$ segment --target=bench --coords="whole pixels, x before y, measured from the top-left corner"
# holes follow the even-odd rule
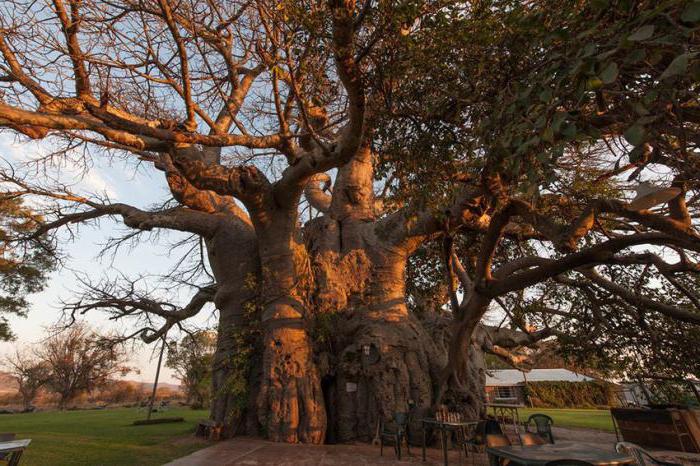
[[[0,442],[0,453],[4,454],[5,461],[8,461],[8,466],[18,466],[24,450],[28,447],[31,442],[31,439],[23,439],[21,440],[13,440]]]
[[[689,427],[684,410],[674,409],[615,408],[611,408],[611,412],[617,431],[625,441],[641,445],[687,452],[699,452],[698,444],[693,432]]]
[[[13,433],[0,433],[0,442],[7,442],[15,440],[17,434]],[[0,461],[3,461],[7,459],[5,458],[9,458],[10,454],[8,453],[4,453],[0,452]]]

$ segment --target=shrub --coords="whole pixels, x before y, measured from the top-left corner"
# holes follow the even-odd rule
[[[144,392],[138,384],[128,381],[117,380],[112,382],[98,393],[95,400],[113,403],[120,403],[137,402],[143,397]]]
[[[597,381],[581,382],[567,382],[561,381],[555,382],[548,381],[544,382],[529,382],[527,392],[531,403],[533,407],[547,408],[596,408],[602,406],[609,406],[614,403],[615,398],[613,385],[609,383]]]

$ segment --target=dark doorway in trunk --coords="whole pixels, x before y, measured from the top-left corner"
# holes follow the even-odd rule
[[[327,429],[324,444],[336,444],[337,442],[335,407],[336,378],[335,375],[325,375],[321,381],[321,386],[323,393],[325,408],[327,419]]]

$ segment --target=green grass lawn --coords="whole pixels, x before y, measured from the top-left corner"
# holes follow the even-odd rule
[[[521,421],[526,421],[529,416],[534,413],[542,413],[551,417],[554,421],[554,426],[565,427],[587,428],[600,430],[614,432],[613,422],[609,410],[595,409],[562,409],[524,408],[519,410],[519,416]]]
[[[145,418],[145,412],[139,412],[134,408],[118,408],[114,409],[59,412],[55,411],[23,414],[0,415],[0,432],[15,432],[19,438],[31,438],[32,442],[22,458],[22,466],[119,465],[159,465],[206,446],[207,442],[192,435],[197,420],[207,417],[207,411],[197,411],[186,408],[171,409],[160,415],[164,417],[180,416],[185,418],[185,422],[144,426],[131,426],[133,420]]]
[[[32,438],[32,443],[23,457],[22,466],[131,465],[137,466],[159,465],[206,446],[207,442],[192,436],[196,421],[207,416],[207,412],[187,409],[171,409],[161,416],[183,416],[186,422],[171,424],[159,424],[147,426],[131,426],[134,420],[144,418],[146,414],[133,408],[59,412],[55,411],[25,414],[0,415],[0,432],[16,432],[19,438]],[[613,426],[609,411],[590,409],[523,409],[519,410],[521,422],[534,412],[547,414],[554,419],[555,426],[566,427],[581,427],[613,432]]]

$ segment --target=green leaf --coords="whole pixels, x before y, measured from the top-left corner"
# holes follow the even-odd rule
[[[661,62],[664,58],[664,55],[662,51],[657,49],[653,49],[649,54],[647,59],[649,63],[650,64],[654,66]]]
[[[555,113],[552,119],[552,128],[555,132],[559,132],[561,128],[562,124],[566,119],[568,117],[568,113],[559,111]]]
[[[645,105],[650,105],[656,101],[658,97],[658,92],[655,90],[651,90],[643,97],[643,101]]]
[[[596,128],[592,127],[587,130],[587,133],[589,137],[589,138],[595,141],[601,139],[602,135],[601,131]]]
[[[639,146],[643,143],[645,138],[646,132],[643,126],[639,124],[635,124],[626,130],[623,135],[626,140],[633,146]]]
[[[539,144],[540,140],[540,137],[538,136],[534,136],[526,142],[527,146],[533,146]]]
[[[588,57],[596,53],[597,48],[596,44],[592,43],[588,43],[584,48],[582,57]]]
[[[644,116],[640,118],[636,121],[636,124],[644,126],[648,125],[657,121],[660,117],[659,115],[647,115],[649,116]]]
[[[626,57],[625,58],[625,62],[628,63],[633,64],[638,63],[645,59],[646,55],[646,51],[643,49],[635,49],[628,53]]]
[[[574,76],[578,74],[582,71],[584,64],[583,60],[578,60],[574,62],[574,63],[570,68],[569,74],[570,76]]]
[[[599,54],[596,56],[596,60],[603,61],[612,56],[619,51],[615,48]]]
[[[628,155],[630,163],[634,163],[638,161],[641,157],[643,153],[643,151],[642,147],[635,147]]]
[[[542,140],[548,142],[553,142],[554,138],[554,131],[552,127],[548,127],[546,128],[545,128],[542,134]]]
[[[520,158],[515,158],[515,159],[512,164],[512,173],[517,174],[521,173],[520,172],[520,168],[521,164]]]
[[[606,66],[600,74],[600,78],[604,84],[610,84],[614,82],[617,78],[619,74],[618,66],[615,62],[611,62]]]
[[[643,41],[649,39],[653,34],[655,30],[655,25],[645,25],[636,30],[636,31],[627,38],[630,41]]]
[[[553,157],[555,160],[563,156],[564,152],[564,145],[559,145],[555,146],[552,151]]]
[[[573,123],[569,123],[564,126],[562,130],[562,135],[567,138],[570,139],[576,138],[575,137],[577,133],[577,128],[575,124]]]
[[[550,89],[546,89],[539,94],[539,99],[544,103],[545,103],[549,102],[552,98],[552,92]]]
[[[678,75],[685,73],[688,67],[689,59],[696,54],[687,54],[687,53],[678,56],[673,60],[659,78],[661,80]]]
[[[640,102],[634,102],[632,105],[633,108],[638,115],[643,116],[649,115],[649,112],[647,108]]]
[[[595,76],[594,76],[590,78],[589,78],[586,83],[586,89],[591,90],[599,89],[599,88],[603,86],[603,82],[599,77]]]
[[[689,23],[696,22],[700,21],[700,2],[696,1],[689,4],[686,8],[681,15],[681,20]]]
[[[526,88],[518,94],[518,100],[524,100],[528,98],[532,92],[533,88],[532,87],[528,87]]]

